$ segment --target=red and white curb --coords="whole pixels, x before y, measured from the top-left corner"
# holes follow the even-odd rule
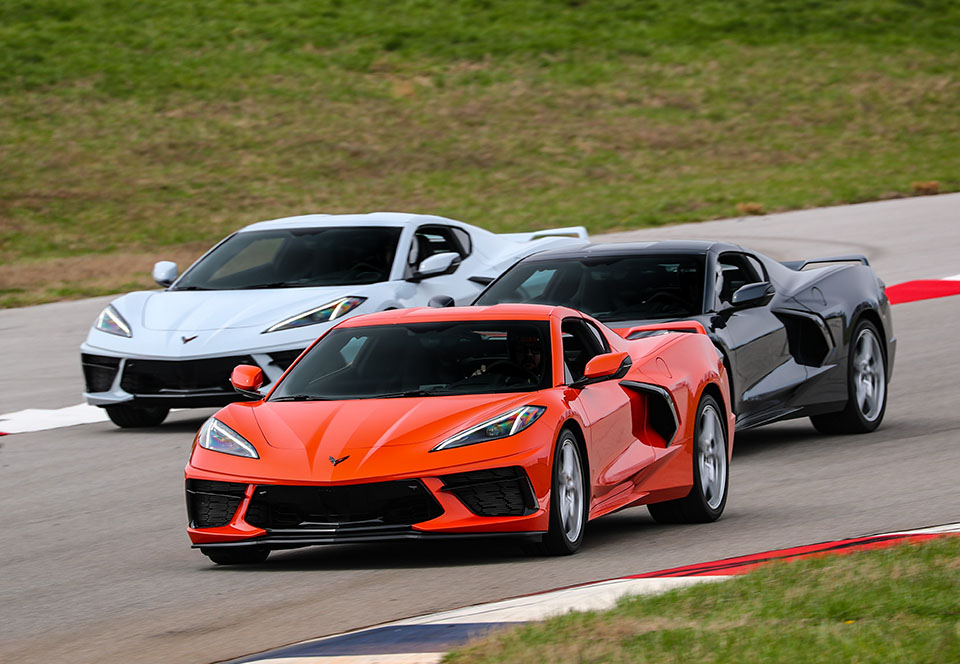
[[[885,289],[891,304],[898,304],[916,301],[950,296],[960,294],[960,274],[935,280],[914,280],[890,286]]]
[[[233,660],[228,664],[436,664],[448,650],[492,631],[544,619],[573,611],[602,610],[612,608],[623,596],[656,594],[699,583],[722,581],[772,561],[848,553],[855,551],[886,547],[905,542],[919,542],[942,536],[960,534],[960,522],[915,530],[886,533],[778,550],[596,582],[403,620],[355,631],[307,641],[264,653]]]

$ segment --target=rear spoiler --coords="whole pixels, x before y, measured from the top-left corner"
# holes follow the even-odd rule
[[[803,270],[806,266],[816,264],[823,264],[837,262],[859,262],[869,267],[869,262],[865,255],[859,254],[849,254],[840,256],[806,260],[796,261],[784,261],[781,264],[793,270],[798,271]]]
[[[687,321],[680,321],[657,323],[643,325],[626,328],[615,329],[616,332],[626,339],[635,339],[673,332],[684,333],[701,334],[706,335],[707,333],[703,325],[696,321],[689,320]]]
[[[498,234],[499,237],[518,243],[527,242],[550,237],[567,237],[579,239],[588,240],[588,233],[586,228],[582,226],[570,227],[540,230],[531,232],[512,233]]]

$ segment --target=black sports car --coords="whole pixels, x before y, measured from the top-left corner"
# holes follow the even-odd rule
[[[640,329],[644,324],[691,320],[701,322],[726,361],[739,430],[789,418],[809,416],[817,430],[826,433],[857,433],[873,431],[883,419],[896,345],[885,287],[862,255],[782,263],[736,245],[721,242],[667,241],[649,243],[599,244],[543,252],[522,260],[490,284],[473,304],[488,305],[506,302],[543,303],[573,307],[591,315],[630,338],[663,332]]]

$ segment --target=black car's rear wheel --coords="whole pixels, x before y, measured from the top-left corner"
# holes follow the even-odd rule
[[[723,512],[728,494],[729,477],[726,429],[724,425],[724,410],[712,396],[704,395],[699,403],[695,425],[693,459],[693,476],[694,484],[689,494],[683,498],[648,505],[648,510],[655,520],[662,523],[691,523],[716,521]]]
[[[263,563],[270,554],[270,549],[265,547],[247,547],[227,548],[203,547],[199,550],[213,562],[219,565],[246,565]]]
[[[126,404],[105,407],[108,416],[113,423],[122,428],[138,428],[158,426],[164,421],[169,412],[169,408],[152,406],[137,406]]]
[[[847,389],[848,399],[843,411],[811,416],[811,421],[818,431],[825,434],[854,434],[871,432],[879,426],[885,413],[887,398],[887,379],[886,362],[877,329],[870,321],[862,320],[855,327],[848,355]]]

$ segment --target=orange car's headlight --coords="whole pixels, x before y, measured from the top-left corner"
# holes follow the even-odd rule
[[[498,416],[448,438],[431,450],[431,452],[465,446],[500,439],[514,435],[525,429],[535,422],[547,409],[541,406],[524,406]]]
[[[231,428],[212,416],[204,423],[198,434],[198,444],[205,449],[226,454],[257,459],[259,458],[258,452],[252,444]]]

